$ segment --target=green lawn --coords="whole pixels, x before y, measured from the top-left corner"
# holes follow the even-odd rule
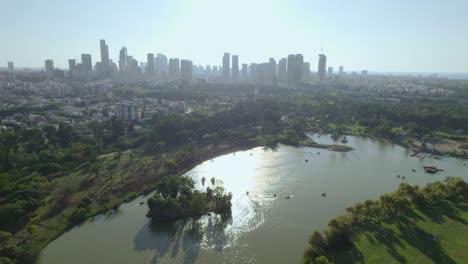
[[[439,131],[435,132],[434,133],[434,134],[443,138],[454,140],[458,141],[465,142],[468,140],[468,136],[459,134],[443,132]]]
[[[374,225],[363,226],[359,227],[359,235],[354,244],[354,247],[344,252],[336,259],[335,263],[468,263],[468,204],[466,203],[456,205],[449,203],[445,203],[439,206],[425,209],[421,208],[413,210],[410,215],[395,222],[383,223],[380,228]]]

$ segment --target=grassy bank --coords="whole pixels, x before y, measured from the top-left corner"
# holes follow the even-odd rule
[[[426,207],[416,208],[409,212],[407,217],[404,217],[394,222],[382,223],[380,228],[370,225],[364,225],[359,227],[361,231],[355,241],[354,246],[338,254],[334,263],[468,263],[468,240],[465,238],[468,233],[468,203],[456,203],[446,202],[434,207]]]
[[[309,248],[304,252],[303,264],[334,263],[468,263],[468,241],[465,236],[468,231],[468,184],[460,178],[448,178],[443,182],[433,182],[421,189],[403,182],[395,192],[383,195],[377,200],[369,200],[355,205],[346,209],[348,213],[330,220],[327,227],[323,233],[315,231],[309,238]]]

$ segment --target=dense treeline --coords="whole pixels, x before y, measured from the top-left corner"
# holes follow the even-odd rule
[[[303,263],[307,264],[322,263],[330,263],[340,251],[347,249],[353,243],[353,239],[359,234],[358,227],[361,224],[370,224],[379,227],[383,221],[389,222],[394,221],[403,216],[414,208],[425,206],[435,206],[444,202],[444,201],[461,202],[468,200],[468,184],[460,178],[448,177],[444,183],[438,182],[431,183],[422,188],[405,183],[400,184],[399,188],[395,192],[383,195],[377,200],[367,200],[363,203],[359,203],[347,209],[348,214],[337,217],[329,221],[327,229],[322,233],[316,231],[309,237],[309,248],[304,252]]]

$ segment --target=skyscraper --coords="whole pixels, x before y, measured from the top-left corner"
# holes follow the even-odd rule
[[[109,56],[108,45],[107,45],[105,40],[101,39],[100,42],[100,48],[101,58],[101,62],[104,68],[109,66]]]
[[[294,55],[290,55],[288,56],[287,67],[287,78],[288,84],[293,86],[298,84],[302,82],[303,78],[303,55],[301,54],[298,54]]]
[[[328,74],[331,75],[333,74],[333,67],[328,67]]]
[[[344,67],[343,66],[339,66],[339,73],[340,75],[344,74]]]
[[[285,58],[281,58],[278,65],[278,74],[279,80],[284,82],[285,81],[287,80],[287,59]]]
[[[310,76],[310,63],[307,62],[303,64],[303,79],[308,79]]]
[[[150,76],[154,75],[155,71],[155,63],[154,54],[152,53],[148,53],[147,56],[147,75],[151,75]]]
[[[155,63],[156,73],[159,78],[163,79],[163,80],[167,78],[168,72],[168,60],[166,55],[159,53],[158,53],[155,59],[156,62]]]
[[[319,54],[318,72],[318,76],[321,81],[325,79],[326,75],[326,55],[324,54]]]
[[[76,60],[74,59],[70,59],[68,60],[69,68],[69,76],[71,76],[73,71],[75,71],[76,67]]]
[[[180,72],[179,59],[175,58],[171,58],[170,60],[169,58],[168,73],[170,82],[171,81],[178,80],[180,75]]]
[[[181,60],[180,64],[181,74],[181,79],[185,81],[190,82],[192,79],[192,68],[193,64],[192,61],[188,60]]]
[[[238,60],[239,56],[237,55],[232,55],[232,79],[238,79],[239,77],[239,64]]]
[[[15,81],[15,74],[13,62],[8,62],[7,65],[8,65],[8,69],[9,81]]]
[[[246,64],[242,64],[242,79],[245,79],[243,80],[247,79],[248,73],[248,65]]]
[[[223,60],[223,77],[225,81],[229,81],[230,79],[230,53],[224,53]]]
[[[274,83],[275,81],[276,83],[276,62],[274,58],[270,58],[269,61],[269,68],[271,69],[269,69],[271,77]]]
[[[126,72],[127,66],[127,51],[126,47],[122,47],[119,53],[119,70],[120,74],[124,74],[122,73]]]
[[[81,56],[82,66],[83,64],[83,69],[87,72],[91,72],[92,70],[92,63],[91,54],[82,54]]]
[[[52,74],[54,70],[54,64],[53,60],[49,59],[47,60],[45,60],[45,72],[48,74]]]
[[[291,55],[293,54],[289,55],[288,54],[287,63],[287,81],[289,85],[294,85],[295,83],[294,79],[295,73],[295,65],[296,67],[295,59],[295,55]]]
[[[296,62],[295,69],[295,83],[298,84],[302,82],[303,80],[303,65],[304,61],[303,56],[302,54],[296,54],[295,57],[295,64]]]

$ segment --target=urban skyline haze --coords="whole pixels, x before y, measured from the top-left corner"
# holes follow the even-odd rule
[[[100,60],[100,48],[96,40],[106,39],[111,60],[118,63],[119,51],[124,45],[138,61],[145,61],[148,53],[163,53],[171,57],[190,59],[196,64],[222,65],[221,57],[224,52],[239,55],[239,65],[259,61],[267,61],[271,57],[279,59],[290,54],[304,54],[304,60],[316,65],[321,48],[327,56],[327,64],[337,67],[341,65],[350,70],[368,69],[373,71],[426,72],[468,72],[468,18],[463,11],[468,9],[468,2],[459,0],[443,1],[431,0],[427,1],[417,0],[409,2],[399,0],[390,2],[361,0],[351,2],[333,1],[328,2],[297,0],[289,1],[269,0],[251,1],[243,0],[234,2],[206,0],[194,1],[141,1],[137,3],[123,0],[113,1],[64,1],[52,0],[48,2],[19,0],[15,1],[2,1],[6,21],[12,22],[2,28],[2,35],[7,41],[0,42],[0,56],[4,62],[13,61],[16,67],[42,67],[46,59],[53,59],[56,67],[68,68],[68,58],[79,60],[82,53],[91,54],[94,60]]]

